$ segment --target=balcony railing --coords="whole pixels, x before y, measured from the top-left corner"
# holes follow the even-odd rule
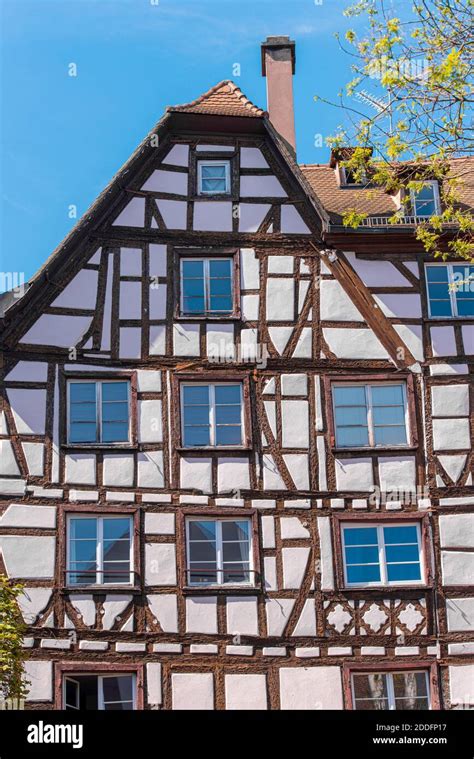
[[[404,216],[400,217],[386,216],[370,216],[361,221],[360,226],[365,227],[377,228],[384,227],[412,227],[422,223],[428,221],[430,217],[424,216]],[[454,223],[443,223],[443,228],[456,226]]]

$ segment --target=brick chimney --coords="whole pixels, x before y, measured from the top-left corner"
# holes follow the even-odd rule
[[[267,108],[270,120],[275,128],[291,147],[296,151],[292,78],[295,72],[295,42],[286,36],[270,36],[261,44],[262,68],[262,75],[267,77]]]

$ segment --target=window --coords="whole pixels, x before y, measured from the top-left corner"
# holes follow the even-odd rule
[[[379,525],[373,524],[361,526],[359,522],[356,527],[345,523],[342,527],[342,534],[345,580],[346,586],[385,586],[423,582],[421,556],[422,558],[420,526],[416,524]]]
[[[132,518],[119,516],[97,517],[88,515],[69,517],[68,523],[68,551],[66,579],[68,585],[111,584],[132,584],[134,575],[132,568]]]
[[[359,186],[363,185],[367,183],[367,177],[365,171],[361,172],[358,178],[356,178],[356,171],[352,169],[345,167],[340,167],[341,183],[344,186]]]
[[[204,259],[188,258],[181,258],[181,314],[191,316],[204,316],[208,315],[223,316],[230,316],[234,310],[233,281],[233,270],[234,262],[233,258],[208,258]]]
[[[74,674],[63,677],[63,708],[67,710],[131,710],[136,709],[136,691],[135,674],[111,675]]]
[[[438,185],[437,181],[427,181],[421,189],[417,192],[411,190],[411,198],[412,212],[413,216],[422,217],[429,217],[439,212],[439,198]]]
[[[230,161],[210,160],[205,161],[198,161],[198,194],[204,195],[205,194],[230,194]]]
[[[192,585],[230,585],[253,584],[253,576],[251,556],[251,523],[249,519],[189,519],[186,524],[187,532],[187,584]]]
[[[405,671],[385,673],[376,672],[352,674],[352,683],[353,705],[356,710],[430,710],[429,684],[428,671]]]
[[[242,446],[244,429],[242,391],[242,383],[219,383],[211,384],[181,383],[182,432],[183,447],[199,447]]]
[[[434,318],[465,317],[474,317],[474,265],[436,264],[426,266],[426,274],[429,309],[429,315]]]
[[[406,388],[404,383],[385,383],[348,385],[350,384],[332,384],[336,440],[336,447],[369,447],[404,446],[408,445]]]
[[[70,380],[68,384],[68,444],[129,442],[129,382],[121,380],[106,381]]]

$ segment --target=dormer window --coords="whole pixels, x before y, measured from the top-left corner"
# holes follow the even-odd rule
[[[412,215],[416,217],[429,217],[438,213],[440,209],[439,193],[438,182],[435,180],[425,181],[420,191],[411,190],[411,199]]]
[[[198,194],[205,195],[230,194],[230,162],[219,160],[206,160],[204,161],[198,161]]]
[[[367,183],[367,178],[365,172],[362,173],[357,180],[355,170],[347,167],[343,167],[339,166],[340,178],[341,186],[362,186]]]

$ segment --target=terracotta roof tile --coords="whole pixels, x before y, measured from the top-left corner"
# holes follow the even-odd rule
[[[226,80],[219,83],[195,100],[189,103],[182,105],[170,107],[166,110],[173,111],[221,115],[231,116],[260,117],[267,115],[266,112],[254,105],[235,84],[231,80]]]
[[[342,223],[342,215],[351,208],[371,216],[387,216],[393,214],[396,209],[395,203],[391,196],[380,187],[372,186],[364,188],[339,187],[334,169],[327,165],[315,164],[301,164],[300,169],[329,215],[332,223],[338,224]],[[462,207],[474,208],[474,157],[452,158],[453,173],[461,179],[462,184],[459,189],[459,193]]]

